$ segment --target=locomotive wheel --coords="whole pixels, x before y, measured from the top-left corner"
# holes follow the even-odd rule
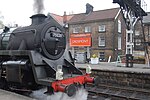
[[[67,86],[65,90],[65,93],[70,97],[75,95],[77,90],[77,89],[76,85],[72,84],[68,86]]]

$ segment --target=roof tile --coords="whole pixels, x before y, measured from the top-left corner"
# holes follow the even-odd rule
[[[63,21],[64,20],[63,17],[65,16],[61,16],[56,14],[51,13],[51,15],[59,24],[63,25],[64,24]],[[67,21],[69,21],[73,16],[74,15],[66,15]]]
[[[95,20],[93,21],[97,20],[110,19],[116,18],[115,17],[117,14],[119,10],[119,8],[111,8],[113,9],[108,9],[104,10],[94,11],[88,14],[83,13],[77,14],[76,14],[69,20],[69,24],[74,23],[78,23],[91,21]]]

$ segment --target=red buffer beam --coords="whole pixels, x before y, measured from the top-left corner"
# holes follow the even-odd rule
[[[63,92],[67,94],[68,96],[72,96],[75,95],[75,94],[77,90],[78,86],[83,85],[87,83],[93,83],[97,84],[99,80],[98,78],[90,77],[90,75],[88,74],[83,75],[79,76],[66,79],[56,81],[52,83],[52,87],[54,90],[54,92]]]

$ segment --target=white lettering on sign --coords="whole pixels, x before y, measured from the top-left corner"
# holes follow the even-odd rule
[[[73,40],[72,43],[84,43],[88,42],[88,40]]]

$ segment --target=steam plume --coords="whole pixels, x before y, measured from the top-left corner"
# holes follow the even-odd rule
[[[45,88],[35,91],[31,94],[30,93],[30,97],[31,97],[37,100],[87,100],[88,93],[85,89],[81,88],[80,87],[76,93],[76,95],[72,97],[68,97],[68,95],[64,93],[60,92],[54,93],[54,95],[47,95],[43,93],[46,91],[46,88]]]
[[[34,0],[34,2],[33,9],[36,14],[38,14],[43,13],[44,7],[44,0]]]

